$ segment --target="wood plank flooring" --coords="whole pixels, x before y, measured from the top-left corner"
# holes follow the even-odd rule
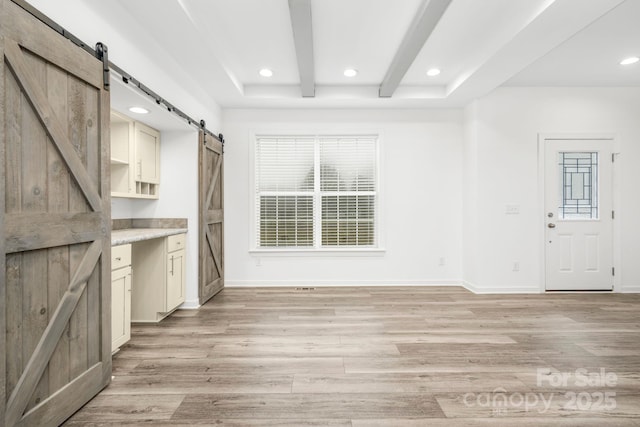
[[[459,287],[392,287],[387,288],[247,289],[226,289],[198,311],[178,311],[157,325],[133,325],[132,340],[113,357],[114,377],[110,386],[67,421],[66,425],[163,425],[408,427],[427,426],[640,426],[640,295],[592,293],[558,293],[539,295],[475,295]]]

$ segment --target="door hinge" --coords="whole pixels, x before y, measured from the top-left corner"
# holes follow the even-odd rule
[[[615,153],[612,153],[611,158],[612,162],[615,162]]]
[[[612,267],[612,276],[615,276],[615,267]]]
[[[616,211],[612,210],[612,219],[615,219],[615,212]]]

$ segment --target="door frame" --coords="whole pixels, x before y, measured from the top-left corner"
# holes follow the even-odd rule
[[[538,230],[539,276],[539,284],[540,293],[553,292],[577,292],[575,291],[546,291],[546,279],[545,228],[546,224],[545,217],[545,168],[546,140],[610,140],[612,144],[612,152],[615,160],[612,165],[612,186],[611,190],[612,200],[612,208],[616,213],[616,217],[612,222],[612,233],[613,263],[616,273],[613,277],[613,289],[609,291],[592,291],[594,292],[617,293],[621,292],[620,279],[621,262],[620,251],[620,244],[621,240],[619,222],[619,209],[621,194],[617,184],[619,173],[619,139],[616,133],[538,133],[538,140],[538,221]]]

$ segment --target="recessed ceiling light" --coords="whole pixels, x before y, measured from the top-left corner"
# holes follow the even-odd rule
[[[431,77],[434,77],[440,74],[441,72],[440,70],[436,68],[432,68],[427,71],[427,75]]]
[[[344,76],[349,77],[353,77],[357,75],[358,73],[359,72],[355,69],[351,68],[348,68],[344,70]]]
[[[639,60],[640,62],[640,58],[633,56],[635,57],[630,57],[626,58],[619,63],[622,65],[630,65],[638,62]]]
[[[264,77],[271,77],[273,76],[273,72],[272,70],[267,68],[264,68],[259,71],[259,74]]]
[[[149,112],[150,111],[142,107],[141,107],[134,106],[129,108],[129,111],[138,114],[148,114]]]

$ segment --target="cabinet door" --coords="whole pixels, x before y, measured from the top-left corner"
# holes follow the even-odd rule
[[[125,267],[112,272],[112,315],[111,319],[112,331],[112,352],[131,339],[130,338],[131,328],[131,267]]]
[[[185,301],[185,284],[186,280],[185,263],[185,250],[179,250],[168,254],[167,265],[166,307],[167,312],[174,309]]]
[[[159,132],[141,123],[135,122],[135,129],[136,165],[136,180],[141,182],[159,184],[160,180],[160,136]]]

